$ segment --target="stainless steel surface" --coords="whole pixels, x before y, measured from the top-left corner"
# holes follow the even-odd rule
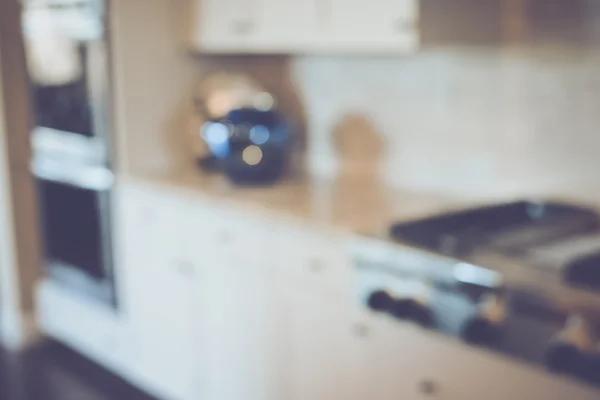
[[[48,157],[36,157],[32,163],[32,171],[35,177],[48,181],[67,184],[81,188],[96,191],[106,191],[113,187],[115,178],[113,172],[106,168],[101,166],[85,164],[72,164],[61,162],[61,160]]]
[[[493,289],[502,287],[523,290],[529,290],[547,298],[565,312],[581,310],[600,309],[600,293],[582,289],[565,284],[559,270],[555,267],[547,268],[543,265],[538,265],[535,258],[528,259],[516,258],[488,251],[478,251],[466,259],[460,260],[425,250],[376,238],[357,237],[347,246],[354,256],[358,268],[373,268],[392,275],[429,280],[440,285],[447,285],[461,282]]]
[[[34,128],[30,139],[34,155],[51,155],[71,161],[102,164],[107,157],[108,150],[106,142],[100,138],[96,137],[87,137],[77,134],[50,128],[38,126]]]
[[[111,190],[114,184],[114,174],[111,169],[112,159],[112,140],[110,103],[111,97],[108,19],[108,0],[53,0],[38,2],[23,2],[23,33],[29,46],[28,56],[35,121],[30,140],[33,152],[30,167],[38,181],[41,215],[44,226],[43,236],[45,243],[46,273],[53,279],[87,296],[117,306],[111,243]],[[62,44],[62,52],[55,52],[56,65],[62,63],[63,71],[46,68],[50,61],[39,55],[52,55],[54,48],[59,49]],[[78,239],[82,242],[68,246],[62,243]]]
[[[86,156],[89,162],[111,165],[112,147],[110,100],[111,94],[109,52],[109,40],[107,28],[108,6],[107,0],[57,0],[48,2],[25,2],[23,9],[23,33],[28,44],[26,52],[32,86],[34,113],[38,124],[32,132],[31,141],[34,153],[43,153],[47,151],[61,151],[70,156]],[[51,128],[62,124],[66,116],[56,112],[66,110],[70,112],[68,118],[78,122],[89,109],[89,120],[86,116],[86,126],[64,130]],[[69,110],[75,104],[81,108],[75,110]],[[51,69],[61,65],[62,71]]]

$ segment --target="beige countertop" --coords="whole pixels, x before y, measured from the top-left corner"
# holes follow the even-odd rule
[[[526,195],[481,198],[440,193],[422,192],[389,188],[367,179],[345,178],[330,180],[306,177],[284,181],[276,185],[261,187],[246,187],[234,186],[219,174],[208,174],[193,169],[180,171],[173,170],[137,172],[120,176],[120,181],[132,181],[178,191],[220,204],[225,204],[255,213],[269,213],[280,218],[286,218],[326,229],[334,229],[349,233],[363,234],[369,236],[384,237],[391,223],[411,220],[446,211],[457,210],[479,204],[486,204],[526,198]],[[600,208],[600,196],[590,195],[590,189],[577,191],[559,192],[540,197],[544,199],[557,199]]]
[[[285,181],[273,186],[259,187],[243,187],[235,186],[219,175],[209,175],[194,171],[176,172],[170,171],[128,174],[120,177],[123,182],[130,181],[162,187],[168,190],[176,190],[191,195],[255,212],[268,212],[282,218],[290,218],[295,221],[351,233],[357,233],[373,236],[383,236],[392,222],[409,220],[452,209],[458,209],[477,203],[474,199],[459,198],[440,194],[390,189],[367,180],[353,179],[326,180],[306,177]]]

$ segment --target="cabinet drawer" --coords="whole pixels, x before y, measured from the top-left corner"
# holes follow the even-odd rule
[[[541,370],[501,356],[497,356],[487,350],[468,347],[464,344],[441,340],[436,336],[423,335],[421,338],[423,342],[421,346],[428,349],[418,363],[417,369],[422,371],[421,380],[421,390],[423,382],[430,382],[434,384],[433,390],[439,392],[439,399],[453,399],[478,400],[483,398],[493,400],[516,399],[544,399],[555,400],[571,398],[584,399],[590,399],[598,398],[599,393],[584,386]],[[423,399],[431,398],[423,395]],[[499,383],[498,376],[502,377]]]
[[[287,279],[294,280],[312,290],[325,291],[332,291],[349,294],[353,286],[353,270],[351,261],[345,251],[344,241],[342,237],[331,234],[322,233],[315,229],[297,227],[286,225],[280,225],[272,230],[273,241],[271,262],[278,275]]]
[[[268,246],[268,240],[264,222],[258,219],[241,212],[232,212],[231,209],[218,206],[208,203],[199,202],[194,204],[188,215],[188,224],[184,242],[186,258],[196,265],[201,268],[230,268],[248,271],[265,271]]]
[[[381,321],[372,339],[374,344],[369,367],[373,374],[371,398],[383,400],[409,399],[472,400],[488,399],[493,400],[518,399],[564,399],[568,398],[589,399],[597,398],[598,394],[585,387],[479,348],[470,347],[454,339],[447,338],[415,326],[395,322]]]

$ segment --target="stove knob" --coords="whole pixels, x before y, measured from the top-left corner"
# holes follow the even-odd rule
[[[586,367],[587,355],[593,351],[594,340],[593,331],[589,323],[581,316],[576,315],[568,318],[567,322],[563,330],[556,335],[551,341],[546,350],[545,359],[545,363],[550,370],[561,373],[566,373],[579,375],[584,373]]]
[[[399,319],[408,320],[412,321],[420,325],[427,327],[433,325],[433,317],[428,305],[416,299],[400,299],[395,301],[391,309],[392,314]]]
[[[383,290],[379,290],[372,292],[369,296],[367,300],[367,304],[370,309],[374,311],[380,312],[389,310],[392,305],[394,301],[393,297]]]
[[[596,347],[596,348],[592,356],[588,359],[583,378],[587,379],[597,385],[600,385],[600,348]]]
[[[504,324],[506,317],[506,300],[497,295],[493,294],[485,297],[479,306],[476,313],[468,319],[462,328],[461,335],[465,341],[476,344],[491,344],[497,342],[501,337]]]
[[[435,293],[435,289],[429,282],[422,280],[408,280],[401,283],[398,292],[403,294],[402,298],[397,298],[391,310],[392,314],[397,318],[412,321],[427,327],[432,325],[434,321],[433,315],[430,306],[434,298]]]

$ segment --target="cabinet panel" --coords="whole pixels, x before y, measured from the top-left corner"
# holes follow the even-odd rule
[[[364,52],[374,52],[382,50],[396,51],[400,52],[414,49],[418,43],[418,0],[330,0],[326,9],[326,25],[323,44],[333,50]]]
[[[226,268],[242,272],[256,272],[265,275],[268,264],[267,259],[271,256],[267,253],[272,244],[264,222],[259,219],[222,207],[207,203],[197,202],[187,214],[186,218],[189,222],[185,227],[183,245],[186,259],[193,261],[199,268],[214,268],[219,269]]]
[[[371,335],[371,351],[367,362],[372,391],[369,397],[381,400],[389,400],[408,399],[415,400],[420,398],[419,387],[419,382],[427,377],[414,367],[422,352],[427,350],[422,348],[419,343],[415,343],[413,339],[422,333],[420,329],[402,324],[394,323],[381,319],[375,326]]]
[[[258,33],[262,26],[260,19],[261,15],[259,6],[261,0],[196,0],[196,43],[202,49],[210,51],[224,51],[233,50],[238,51],[255,47]]]
[[[598,397],[597,392],[562,377],[551,375],[545,371],[534,368],[500,356],[495,356],[485,350],[470,347],[431,335],[420,336],[422,347],[428,350],[420,357],[417,369],[427,373],[428,378],[437,383],[440,396],[444,399],[451,399],[458,398],[468,400],[476,400],[484,398],[492,400],[517,399],[542,399],[557,400],[569,398],[586,399],[590,400]],[[502,376],[502,381],[511,383],[504,385],[498,385],[498,376]]]
[[[195,43],[201,50],[217,52],[250,53],[272,53],[302,51],[310,47],[318,37],[320,9],[318,0],[196,0],[196,16]]]
[[[197,310],[199,336],[201,347],[199,354],[201,365],[203,398],[214,400],[276,400],[283,398],[279,394],[279,369],[278,357],[282,355],[280,333],[281,325],[279,307],[281,302],[276,299],[272,286],[256,273],[249,273],[223,268],[213,268],[202,271],[198,293],[200,297],[200,305]]]
[[[371,337],[372,347],[368,362],[371,386],[374,390],[369,397],[380,400],[395,400],[399,399],[424,400],[432,398],[443,400],[473,400],[488,399],[493,400],[516,399],[562,399],[566,398],[591,399],[597,397],[597,393],[563,379],[495,355],[483,349],[470,347],[453,339],[447,338],[412,325],[389,321],[383,321]],[[502,382],[511,382],[506,385],[497,384],[499,375]]]
[[[322,31],[323,23],[320,0],[260,0],[259,13],[262,26],[259,33],[260,37],[260,44],[263,48],[283,52],[303,51],[309,48],[314,42],[319,40],[319,36]]]
[[[187,217],[190,222],[184,242],[186,256],[197,268],[199,272],[196,290],[197,307],[195,311],[199,344],[198,355],[201,374],[202,398],[214,400],[278,400],[285,397],[279,396],[278,361],[280,356],[281,332],[280,309],[282,302],[277,299],[276,286],[270,279],[267,267],[269,255],[266,251],[269,244],[261,221],[213,204],[197,202]]]
[[[195,345],[194,326],[192,318],[194,310],[194,272],[189,265],[182,261],[178,233],[184,220],[182,212],[184,202],[174,197],[166,196],[159,192],[128,188],[120,192],[117,225],[119,232],[117,244],[118,263],[123,311],[128,320],[134,345],[135,371],[138,379],[167,398],[177,400],[196,399],[196,368],[193,349]]]
[[[210,0],[195,0],[196,7],[195,18],[194,43],[201,50],[212,52],[237,53],[347,52],[367,53],[382,52],[404,52],[414,50],[419,42],[418,28],[419,0]]]
[[[312,227],[300,227],[292,224],[278,223],[269,227],[272,238],[272,252],[275,263],[274,269],[279,277],[290,284],[298,286],[303,286],[305,290],[322,295],[333,296],[346,303],[353,301],[354,277],[355,269],[348,253],[345,248],[345,240],[337,235],[324,233]]]
[[[368,329],[361,321],[359,317],[352,316],[350,312],[344,313],[333,307],[329,307],[324,301],[305,293],[298,292],[290,299],[289,330],[290,350],[288,372],[289,398],[295,400],[329,400],[333,399],[362,400],[369,399],[365,362],[369,344]]]

